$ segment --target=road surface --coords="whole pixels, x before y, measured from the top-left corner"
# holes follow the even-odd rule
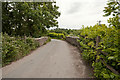
[[[2,73],[3,78],[87,78],[91,77],[92,73],[91,67],[90,67],[86,64],[85,63],[79,54],[80,54],[77,48],[71,45],[64,41],[60,40],[52,39],[52,41],[33,51],[32,52],[31,54],[7,66],[2,68]]]

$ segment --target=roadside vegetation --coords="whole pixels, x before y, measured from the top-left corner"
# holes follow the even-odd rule
[[[112,27],[108,27],[104,25],[101,25],[101,26],[97,24],[97,25],[89,27],[83,28],[82,31],[81,35],[78,37],[81,38],[77,41],[80,43],[82,55],[84,59],[89,60],[91,62],[94,69],[94,75],[98,78],[106,78],[119,79],[120,77],[120,68],[119,70],[120,66],[120,56],[119,52],[120,54],[119,48],[120,50],[119,41],[119,34],[118,29],[116,29],[113,25]]]
[[[103,10],[105,14],[104,16],[113,16],[108,20],[109,26],[107,26],[104,24],[97,23],[96,25],[92,26],[86,26],[88,27],[82,26],[82,29],[77,30],[65,29],[56,29],[50,31],[52,32],[65,34],[63,35],[67,36],[75,36],[79,37],[79,39],[78,41],[80,45],[80,49],[81,51],[82,57],[92,63],[91,67],[92,66],[94,70],[94,76],[98,78],[105,79],[112,79],[116,80],[120,79],[120,24],[119,19],[120,19],[118,11],[120,11],[120,3],[116,1],[108,1],[107,5],[109,5]]]
[[[55,29],[49,30],[48,33],[49,31],[48,36],[49,36],[54,39],[59,39],[66,40],[64,39],[68,36],[78,36],[80,34],[81,30],[71,29],[57,28]]]
[[[120,11],[119,5],[120,5],[118,2],[114,1],[108,1],[107,6],[104,11],[105,13],[104,17],[105,16],[112,16],[108,21],[109,25],[97,23],[96,25],[92,26],[82,26],[82,29],[77,30],[73,29],[64,29],[58,28],[51,30],[47,30],[51,27],[58,27],[58,24],[57,19],[60,15],[61,14],[57,11],[59,7],[55,5],[55,3],[29,3],[25,2],[21,3],[17,2],[18,3],[10,2],[3,2],[2,9],[3,7],[2,15],[3,19],[2,20],[3,27],[2,44],[2,49],[3,49],[2,53],[3,63],[2,61],[3,66],[9,64],[13,61],[17,60],[24,56],[28,55],[30,51],[35,49],[39,47],[38,42],[35,41],[31,38],[37,38],[43,36],[47,36],[51,37],[47,40],[50,41],[50,38],[57,39],[65,39],[67,35],[68,36],[75,36],[80,37],[78,41],[80,45],[82,57],[87,60],[91,62],[94,70],[94,76],[97,78],[113,79],[116,80],[120,79],[120,28],[119,15],[118,11]],[[25,35],[28,38],[24,39]]]
[[[50,33],[47,35],[53,39],[65,39],[65,35],[62,33],[52,33],[54,32]]]
[[[57,27],[58,25],[57,19],[60,15],[60,12],[58,12],[58,8],[59,8],[55,3],[57,2],[2,2],[2,34],[1,32],[2,38],[2,66],[4,66],[10,64],[10,63],[19,59],[27,55],[33,50],[40,46],[39,43],[40,42],[35,41],[34,38],[39,38],[43,36],[47,36],[48,32],[47,29],[49,29],[51,27]],[[51,40],[51,39],[49,36],[48,39],[44,44],[45,44]]]
[[[19,59],[29,54],[31,50],[33,50],[40,46],[39,44],[40,43],[34,40],[34,39],[29,37],[25,39],[20,37],[10,37],[9,35],[5,34],[3,34],[2,37],[2,66],[4,66],[10,64],[10,63]]]

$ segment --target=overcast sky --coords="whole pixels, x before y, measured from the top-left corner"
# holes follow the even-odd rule
[[[106,4],[108,0],[56,0],[57,5],[59,6],[59,10],[61,13],[61,15],[58,19],[60,29],[61,28],[80,29],[82,25],[88,26],[93,25],[94,25],[98,22],[97,21],[101,20],[102,22],[100,23],[104,24],[108,23],[107,22],[108,17],[103,17],[103,13],[104,15],[103,11],[105,6],[107,6]]]

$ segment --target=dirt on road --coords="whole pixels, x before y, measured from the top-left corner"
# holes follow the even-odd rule
[[[34,51],[29,55],[17,61],[12,63],[12,64],[2,68],[2,77],[5,78],[90,78],[92,74],[93,74],[92,69],[81,57],[78,49],[75,47],[71,45],[64,41],[60,40],[52,39],[52,41],[41,47],[40,47]]]

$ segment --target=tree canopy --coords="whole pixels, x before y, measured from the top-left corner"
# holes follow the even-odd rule
[[[105,10],[102,10],[106,13],[105,14],[104,16],[108,16],[112,15],[114,17],[110,18],[109,17],[108,23],[110,23],[110,26],[115,26],[117,28],[115,29],[120,29],[119,14],[120,16],[120,1],[114,0],[109,0],[107,4],[109,6],[105,7]]]
[[[56,4],[52,2],[2,2],[2,22],[3,30],[2,28],[3,33],[8,33],[10,35],[18,35],[22,36],[24,35],[29,36],[38,37],[42,36],[42,34],[46,33],[46,28],[55,27],[59,26],[58,25],[58,23],[56,19],[60,16],[60,11],[59,13],[58,8],[60,7],[56,6]]]

